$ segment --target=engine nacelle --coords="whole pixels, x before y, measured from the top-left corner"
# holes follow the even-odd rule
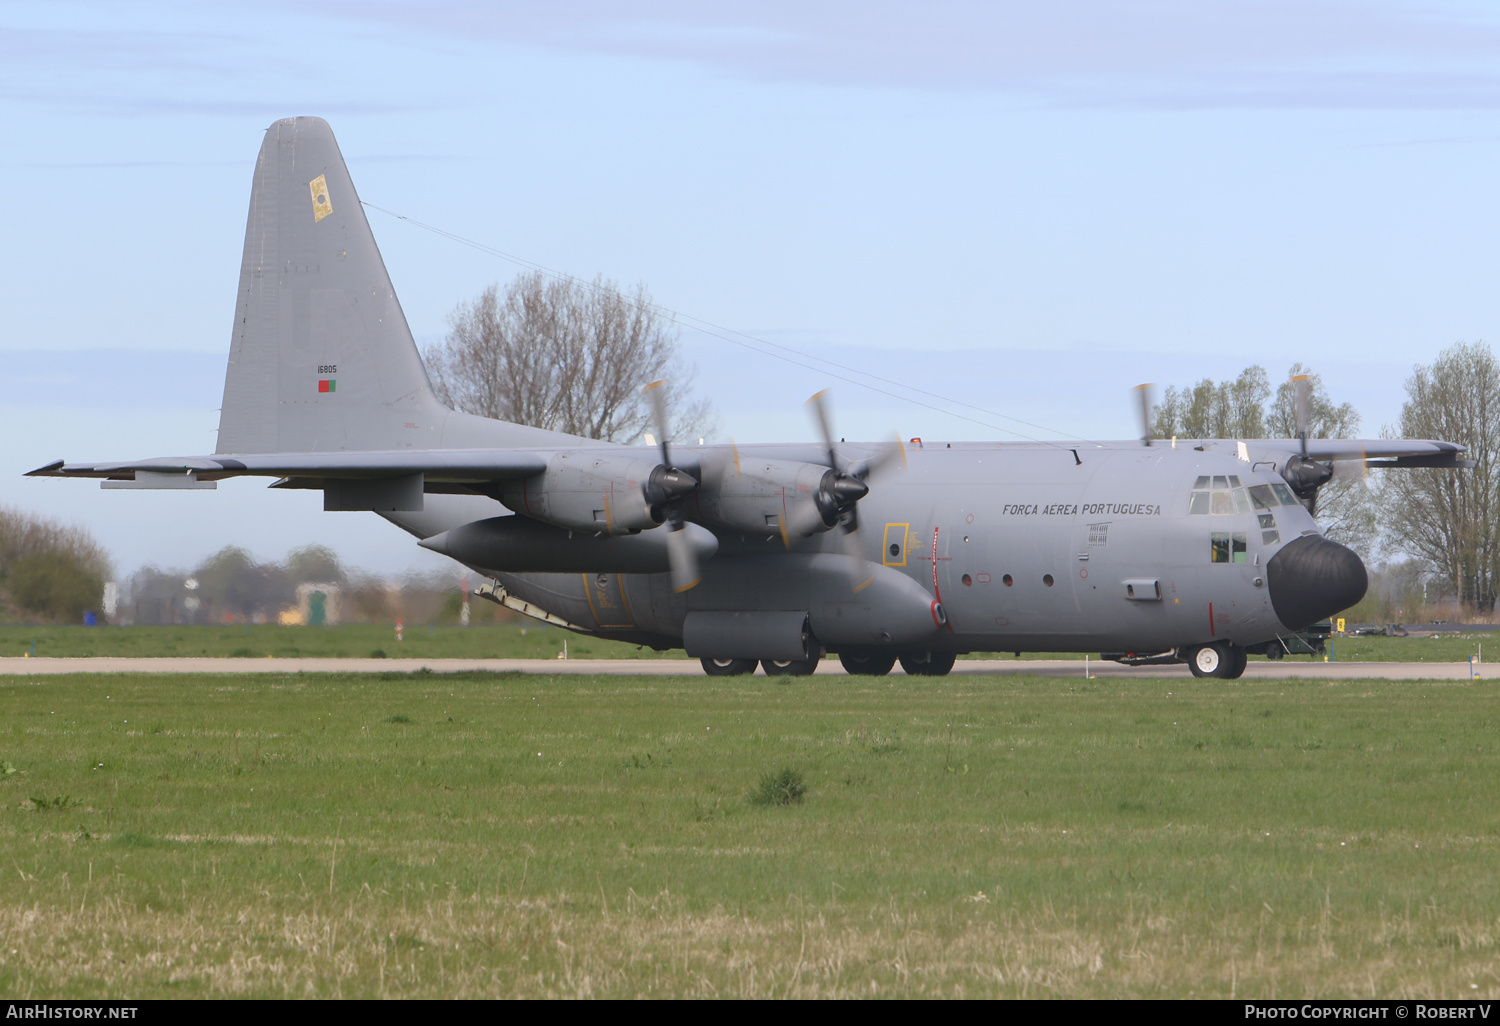
[[[798,461],[750,458],[723,468],[715,487],[704,488],[698,495],[697,508],[701,520],[749,534],[779,536],[785,528],[793,536],[804,536],[827,530],[837,523],[837,511],[826,500],[830,484],[825,480],[837,476],[825,466]]]
[[[569,529],[610,534],[624,534],[653,528],[666,520],[663,505],[672,495],[663,485],[675,472],[661,465],[659,461],[621,454],[615,450],[601,448],[597,451],[581,450],[554,453],[545,472],[503,486],[500,497],[504,504],[517,513]]]

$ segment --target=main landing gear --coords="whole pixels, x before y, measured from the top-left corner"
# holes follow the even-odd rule
[[[1248,654],[1244,648],[1222,641],[1189,650],[1184,654],[1194,677],[1214,677],[1224,679],[1237,679],[1243,674],[1248,663]]]
[[[846,672],[851,675],[883,676],[890,673],[896,662],[896,656],[889,654],[862,654],[840,653],[839,659]]]
[[[816,658],[802,660],[783,660],[763,659],[759,662],[767,676],[797,676],[810,675],[814,673],[820,660]]]
[[[942,676],[950,672],[955,663],[955,656],[951,653],[923,652],[902,654],[898,658],[903,671],[909,675],[928,676]],[[840,653],[839,660],[848,674],[864,676],[881,676],[890,673],[897,661],[897,656],[883,652],[857,653]]]
[[[751,659],[721,658],[703,657],[700,661],[706,674],[712,676],[730,676],[750,674],[754,672],[757,662]]]
[[[731,676],[751,674],[759,664],[767,676],[800,676],[814,674],[819,663],[819,659],[789,660],[702,657],[700,661],[706,674],[710,676]],[[899,655],[899,663],[906,674],[917,676],[942,676],[948,674],[955,664],[956,656],[951,653],[924,651]],[[898,660],[896,655],[879,652],[841,653],[838,658],[847,673],[860,676],[882,676],[890,673]]]

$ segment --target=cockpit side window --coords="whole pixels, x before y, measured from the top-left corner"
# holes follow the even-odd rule
[[[1282,504],[1290,506],[1299,504],[1295,496],[1286,484],[1276,483],[1271,486],[1274,490],[1276,495],[1280,500]]]

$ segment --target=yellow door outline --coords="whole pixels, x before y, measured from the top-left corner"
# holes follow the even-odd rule
[[[894,523],[886,525],[882,550],[883,565],[888,566],[907,566],[907,540],[910,527],[909,523]],[[893,532],[899,552],[899,558],[891,555],[890,548],[893,542]]]

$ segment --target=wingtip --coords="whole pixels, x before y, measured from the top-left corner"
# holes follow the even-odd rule
[[[48,464],[26,473],[22,476],[55,476],[57,471],[61,469],[65,464],[65,460],[59,459]]]

